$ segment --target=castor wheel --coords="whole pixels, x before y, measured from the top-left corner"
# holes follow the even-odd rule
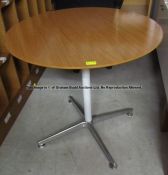
[[[68,101],[70,103],[72,103],[71,96],[69,96]]]
[[[69,99],[68,102],[71,103],[72,101],[73,100]]]
[[[38,147],[42,149],[43,148],[47,145],[45,144],[38,144]]]
[[[127,115],[129,117],[133,117],[133,112],[128,112]]]
[[[118,167],[116,163],[114,161],[113,163],[111,162],[110,161],[109,166],[112,170],[113,169]]]

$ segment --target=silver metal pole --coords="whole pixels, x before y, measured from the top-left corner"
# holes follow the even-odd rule
[[[91,105],[91,91],[90,86],[91,88],[90,79],[90,70],[88,69],[84,69],[86,70],[82,70],[82,84],[84,89],[83,90],[84,106],[85,121],[90,123],[92,120]]]

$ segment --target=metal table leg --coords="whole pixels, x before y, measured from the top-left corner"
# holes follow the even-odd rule
[[[96,142],[99,146],[104,154],[109,164],[110,168],[117,168],[117,164],[113,158],[105,145],[102,140],[95,128],[93,124],[98,121],[100,121],[111,118],[112,117],[121,115],[126,114],[129,116],[132,116],[133,114],[133,109],[131,108],[120,109],[118,110],[100,114],[92,116],[91,107],[91,91],[90,86],[91,88],[90,79],[90,70],[88,69],[86,70],[82,70],[82,78],[83,92],[84,106],[84,110],[83,107],[71,96],[69,96],[69,102],[73,104],[73,105],[82,117],[80,120],[67,126],[59,131],[53,134],[38,142],[38,146],[41,148],[45,146],[45,144],[52,141],[57,138],[66,134],[68,134],[81,128],[85,128],[89,129],[90,132],[94,138]]]

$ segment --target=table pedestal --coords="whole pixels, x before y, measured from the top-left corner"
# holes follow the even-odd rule
[[[69,96],[69,102],[72,103],[77,110],[80,114],[81,115],[81,119],[67,126],[53,134],[42,140],[38,142],[38,146],[41,148],[43,148],[46,144],[47,143],[52,141],[58,137],[71,133],[71,132],[81,128],[87,128],[90,132],[93,137],[97,143],[107,159],[109,163],[110,168],[117,168],[117,164],[114,160],[110,153],[103,142],[101,138],[94,127],[94,123],[99,121],[103,120],[116,116],[126,114],[129,116],[132,116],[133,114],[133,109],[131,108],[127,108],[109,112],[96,115],[92,115],[91,108],[91,89],[86,87],[91,87],[90,82],[90,70],[86,69],[87,70],[82,70],[82,84],[84,88],[83,90],[84,106],[84,110],[83,107],[71,96]]]

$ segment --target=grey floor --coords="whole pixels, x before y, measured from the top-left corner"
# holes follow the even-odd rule
[[[77,111],[68,102],[68,96],[73,95],[82,105],[82,94],[81,90],[34,90],[9,134],[4,143],[0,148],[0,175],[104,175],[162,175],[166,174],[166,158],[168,159],[167,149],[168,147],[168,139],[167,134],[160,134],[159,127],[160,104],[163,94],[162,84],[159,71],[156,70],[157,66],[153,64],[153,57],[147,56],[142,59],[126,64],[114,67],[110,70],[104,69],[99,69],[91,71],[92,85],[142,85],[142,89],[138,90],[94,90],[92,93],[92,106],[94,114],[127,107],[134,107],[134,118],[129,118],[125,115],[113,118],[96,124],[95,126],[115,159],[119,165],[118,169],[112,170],[108,168],[108,164],[104,156],[88,131],[84,129],[59,139],[49,145],[43,149],[39,149],[36,144],[37,141],[50,133],[59,129],[69,123],[79,118]],[[47,69],[40,80],[38,84],[51,87],[58,85],[81,85],[81,74],[75,74],[71,71]]]

